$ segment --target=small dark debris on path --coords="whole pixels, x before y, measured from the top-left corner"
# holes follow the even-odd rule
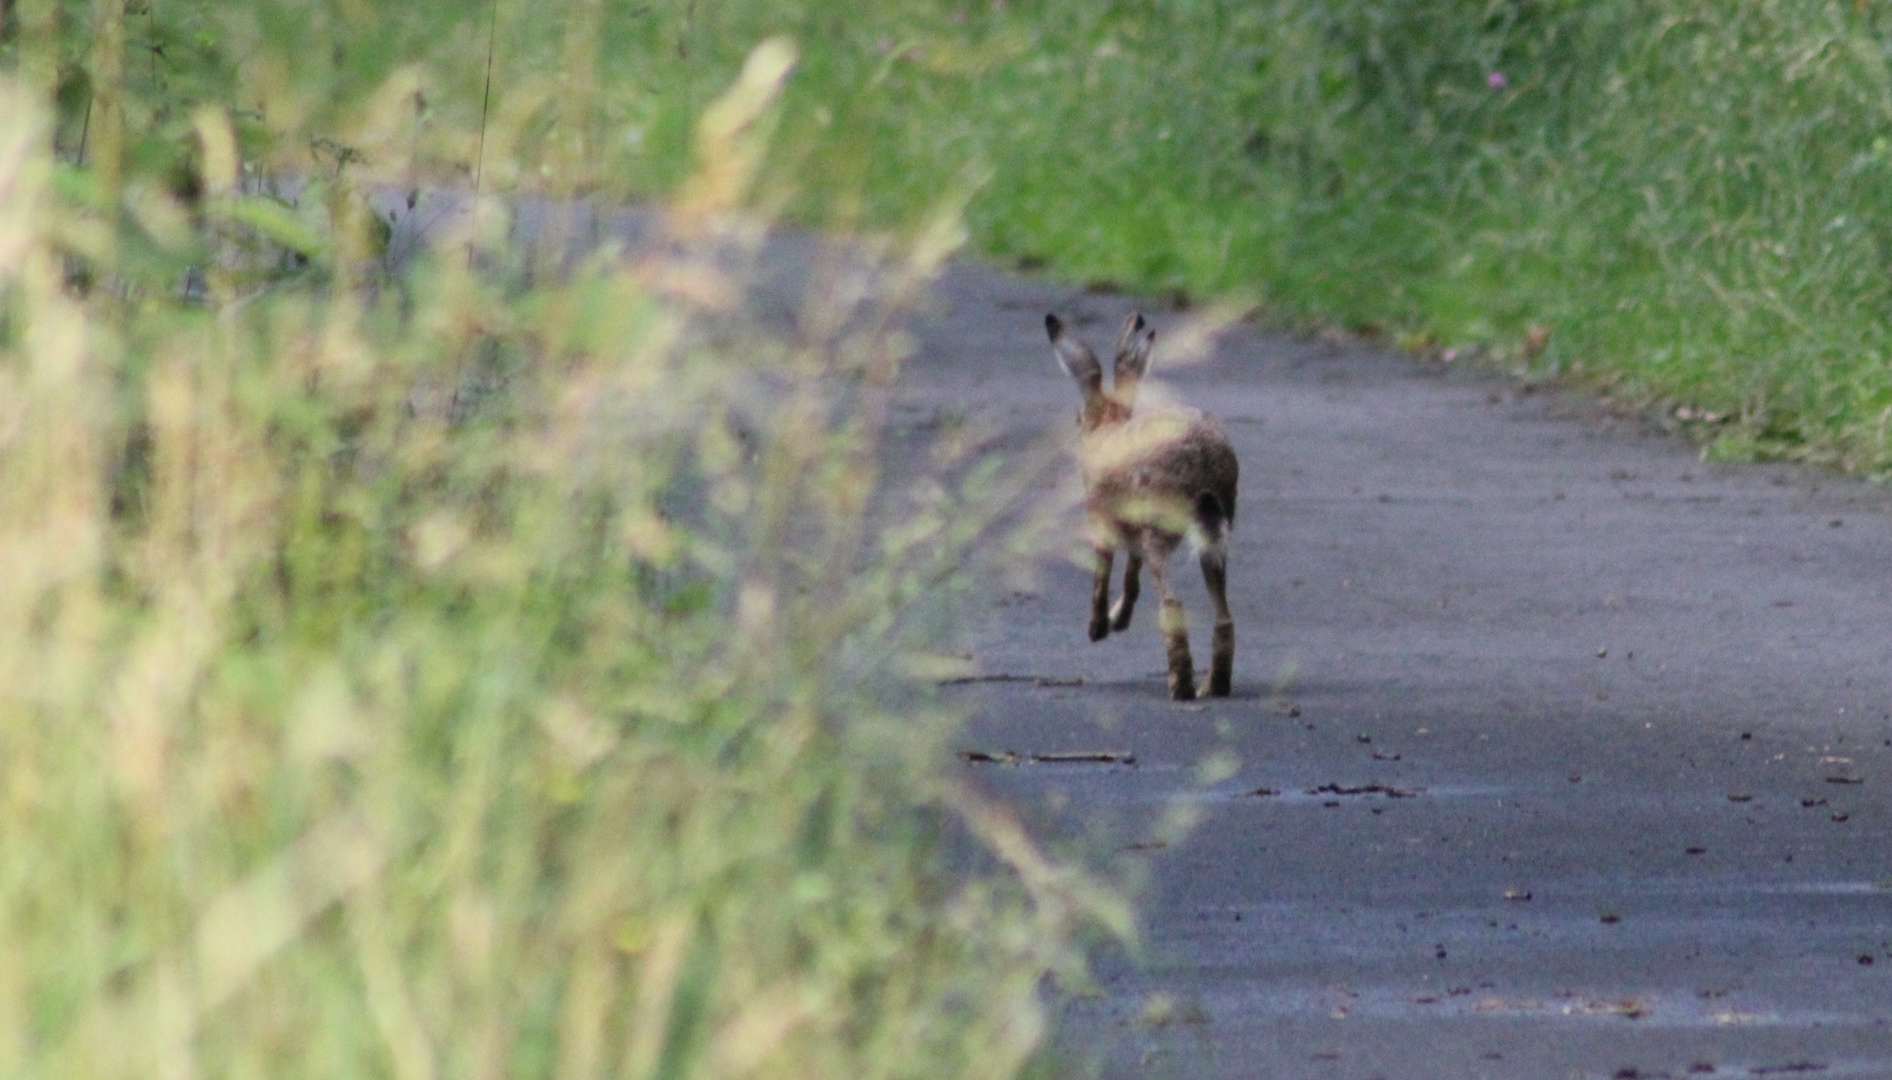
[[[1021,754],[1012,750],[997,751],[963,750],[957,755],[966,763],[1014,765],[1022,763],[1053,765],[1078,764],[1135,766],[1137,760],[1134,753],[1127,751],[1050,751]]]

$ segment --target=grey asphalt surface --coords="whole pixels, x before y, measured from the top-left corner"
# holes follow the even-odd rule
[[[1178,706],[1166,700],[1153,597],[1128,632],[1094,645],[1085,638],[1088,573],[1063,550],[1048,552],[1034,587],[985,591],[971,615],[975,679],[947,690],[975,710],[962,751],[1020,755],[1018,765],[971,761],[960,767],[1065,848],[1149,855],[1138,947],[1100,951],[1095,991],[1059,995],[1061,1054],[1074,1074],[1113,1077],[1433,1078],[1892,1077],[1892,502],[1880,488],[1810,470],[1703,464],[1689,443],[1556,392],[1531,393],[1498,377],[1431,367],[1357,343],[1293,338],[1242,325],[1200,367],[1156,369],[1182,399],[1221,416],[1244,469],[1229,574],[1239,638],[1233,698]],[[1055,307],[1104,348],[1131,302],[960,265],[946,276],[904,378],[899,412],[916,432],[951,413],[991,427],[991,448],[1020,451],[1069,434],[1077,394],[1050,358],[1040,320]],[[1177,562],[1199,657],[1207,655],[1208,607],[1192,560]],[[1155,825],[1180,803],[1201,816],[1180,840]],[[1031,762],[1031,754],[1126,753],[1132,762]],[[1165,334],[1182,316],[1144,308]]]

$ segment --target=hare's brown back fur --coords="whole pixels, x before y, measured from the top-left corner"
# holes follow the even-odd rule
[[[1217,420],[1194,409],[1167,408],[1101,426],[1081,436],[1080,460],[1090,512],[1128,524],[1148,525],[1179,535],[1198,529],[1197,542],[1208,542],[1234,521],[1239,462]],[[1205,493],[1215,500],[1215,521],[1204,521],[1199,502]]]
[[[1112,390],[1104,391],[1102,366],[1090,348],[1070,334],[1054,314],[1045,321],[1058,360],[1078,385],[1084,403],[1079,416],[1079,454],[1096,559],[1090,634],[1093,641],[1128,627],[1138,595],[1142,563],[1148,562],[1162,599],[1161,620],[1167,643],[1171,695],[1179,699],[1194,698],[1196,690],[1182,606],[1168,583],[1167,560],[1186,535],[1194,539],[1216,614],[1211,672],[1206,691],[1217,696],[1231,692],[1234,623],[1225,596],[1227,533],[1234,517],[1239,468],[1232,446],[1215,418],[1193,409],[1167,406],[1137,413],[1134,400],[1148,366],[1155,335],[1138,313],[1127,318],[1117,346]],[[1120,598],[1113,608],[1109,603],[1109,578],[1116,548],[1125,547],[1128,558]]]

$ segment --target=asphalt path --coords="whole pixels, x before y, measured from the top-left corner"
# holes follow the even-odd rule
[[[973,711],[956,765],[1061,849],[1143,867],[1139,941],[1098,950],[1095,985],[1056,991],[1061,1063],[1075,1076],[1344,1080],[1452,1078],[1892,1077],[1892,497],[1878,487],[1795,467],[1704,465],[1688,442],[1571,397],[1464,370],[1427,366],[1354,341],[1294,338],[1239,324],[1196,366],[1174,365],[1166,350],[1184,316],[1142,304],[1159,331],[1154,374],[1177,398],[1219,415],[1243,463],[1228,579],[1238,638],[1232,698],[1172,704],[1151,593],[1128,632],[1091,644],[1075,465],[1044,503],[1067,508],[1068,542],[1049,545],[1027,585],[989,583],[966,614],[972,675],[945,688]],[[1016,462],[1073,440],[1077,392],[1050,357],[1042,315],[1058,309],[1103,349],[1134,302],[956,263],[913,326],[917,350],[897,388],[890,465],[914,468],[928,440],[950,425]],[[641,243],[650,215],[520,204],[513,228],[517,242]],[[788,234],[765,248],[761,318],[790,327],[823,245]],[[386,192],[376,205],[394,225],[391,264],[464,211],[465,198],[437,191],[412,212]],[[1205,662],[1210,611],[1191,560],[1179,557],[1176,576]]]
[[[974,676],[947,689],[974,710],[959,766],[1064,848],[1148,856],[1139,943],[1099,951],[1095,987],[1059,993],[1061,1055],[1074,1074],[1119,1077],[1425,1078],[1892,1077],[1892,503],[1879,488],[1812,470],[1704,464],[1687,441],[1564,394],[1417,362],[1366,345],[1233,328],[1205,364],[1165,369],[1164,346],[1183,316],[1145,307],[1159,329],[1155,368],[1177,397],[1220,416],[1244,469],[1228,579],[1239,634],[1233,697],[1184,705],[1167,701],[1153,596],[1128,632],[1091,644],[1074,469],[1055,497],[1069,507],[1070,545],[1046,552],[1033,585],[983,590],[971,615]],[[1133,303],[961,264],[944,277],[904,375],[898,415],[918,434],[948,415],[983,424],[990,449],[1018,454],[1072,435],[1077,393],[1052,360],[1041,329],[1045,310],[1061,310],[1104,349]],[[1192,559],[1176,560],[1199,660],[1207,653],[1208,604]],[[1198,818],[1185,834],[1167,827],[1180,806]]]

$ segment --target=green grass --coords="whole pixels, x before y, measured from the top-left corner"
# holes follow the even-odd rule
[[[1892,95],[1885,20],[1875,5],[1797,0],[1744,4],[1350,0],[1326,3],[902,3],[704,6],[692,22],[652,15],[642,26],[654,138],[609,171],[640,191],[663,190],[683,147],[668,111],[703,66],[730,65],[743,42],[777,31],[800,41],[806,59],[790,91],[774,200],[802,219],[829,226],[894,225],[922,212],[943,186],[970,176],[985,182],[967,214],[973,246],[992,257],[1042,262],[1066,277],[1265,302],[1280,317],[1364,327],[1417,347],[1526,360],[1637,404],[1687,407],[1731,419],[1695,429],[1716,456],[1794,457],[1878,475],[1890,468],[1886,262],[1892,239],[1882,219],[1892,164],[1885,137]],[[1522,358],[1519,344],[1534,325],[1553,331],[1542,358]]]

